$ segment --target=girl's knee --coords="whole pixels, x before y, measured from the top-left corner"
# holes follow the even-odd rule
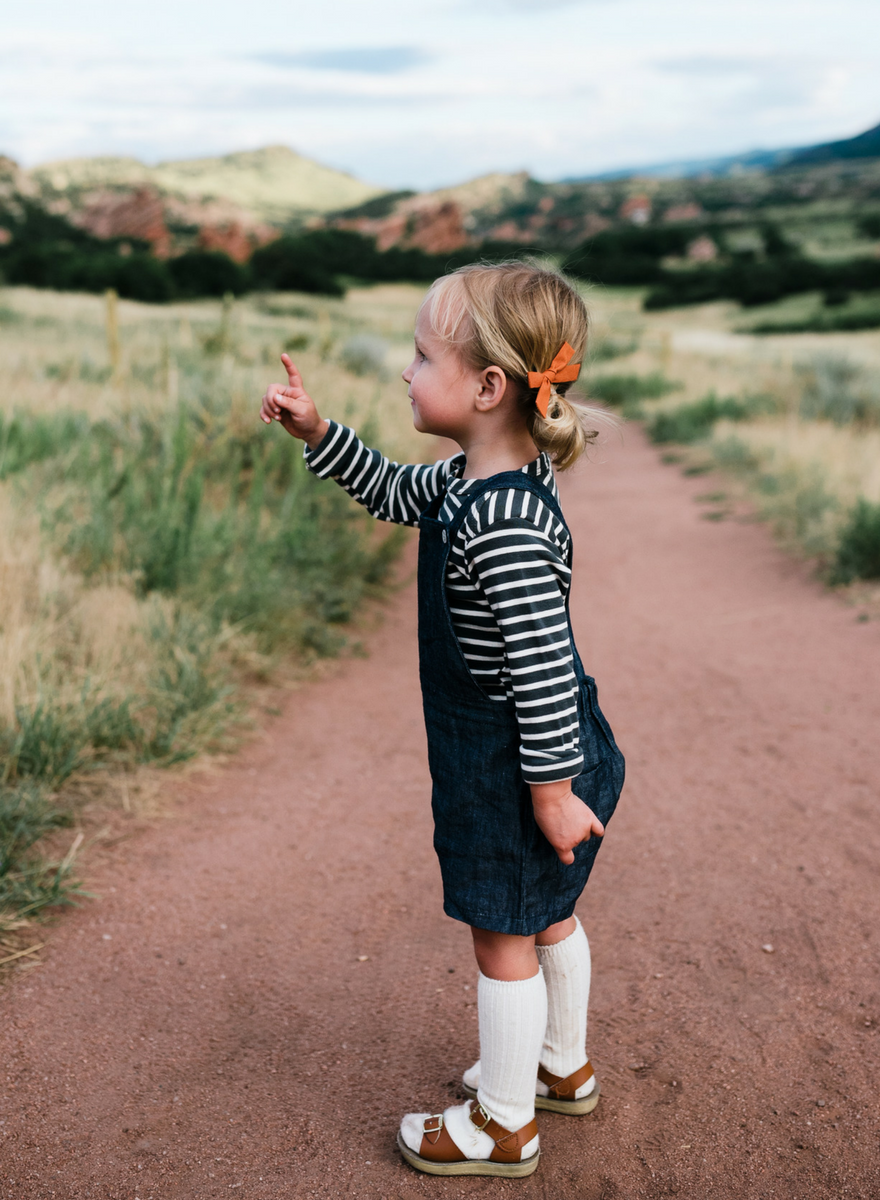
[[[538,968],[534,935],[526,936],[507,934],[471,927],[475,954],[481,973],[489,978],[504,981],[514,981],[528,979],[537,974]]]

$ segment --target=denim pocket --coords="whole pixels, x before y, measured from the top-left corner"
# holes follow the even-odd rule
[[[618,755],[619,751],[610,727],[598,703],[597,685],[592,677],[585,676],[582,685],[586,693],[588,710],[593,722],[598,729],[605,746],[612,756]],[[607,755],[601,754],[597,757],[603,758]]]

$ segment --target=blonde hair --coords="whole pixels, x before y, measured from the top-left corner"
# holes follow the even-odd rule
[[[546,451],[559,470],[570,468],[599,433],[586,427],[585,420],[607,419],[607,414],[566,398],[570,383],[556,383],[553,388],[545,419],[535,405],[538,389],[529,387],[528,372],[545,372],[566,341],[574,350],[573,362],[584,362],[589,330],[588,312],[582,298],[562,275],[519,260],[500,264],[474,264],[463,267],[435,281],[425,299],[434,333],[444,342],[454,345],[466,363],[478,370],[497,365],[519,386],[518,402],[532,440],[540,451]]]

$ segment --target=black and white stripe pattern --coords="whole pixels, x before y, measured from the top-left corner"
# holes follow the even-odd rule
[[[472,675],[492,700],[514,699],[520,735],[522,773],[528,783],[552,782],[577,776],[583,763],[579,742],[577,688],[565,603],[570,584],[568,534],[538,496],[517,489],[501,488],[486,493],[471,507],[451,545],[445,584],[453,625]],[[466,464],[463,453],[432,465],[399,465],[366,446],[350,428],[331,422],[327,436],[314,451],[305,448],[307,467],[321,478],[333,478],[377,519],[415,526],[421,513],[436,496],[446,494],[441,516],[448,520],[467,500],[467,493],[475,481],[460,478]],[[544,454],[521,469],[558,495],[549,458]]]

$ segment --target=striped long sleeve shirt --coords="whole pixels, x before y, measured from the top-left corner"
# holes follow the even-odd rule
[[[446,575],[446,590],[453,626],[471,674],[488,697],[497,701],[514,700],[518,725],[522,774],[527,783],[555,782],[577,776],[583,763],[579,740],[577,683],[565,603],[570,585],[567,530],[536,495],[518,489],[501,487],[484,493],[470,508],[451,545]],[[474,481],[461,478],[466,462],[464,453],[431,465],[401,465],[368,448],[350,428],[331,421],[328,433],[316,450],[305,449],[306,464],[317,477],[334,479],[377,519],[413,526],[435,496],[445,496],[440,518],[449,520],[468,499],[467,494]],[[558,494],[549,457],[542,454],[521,470]]]

